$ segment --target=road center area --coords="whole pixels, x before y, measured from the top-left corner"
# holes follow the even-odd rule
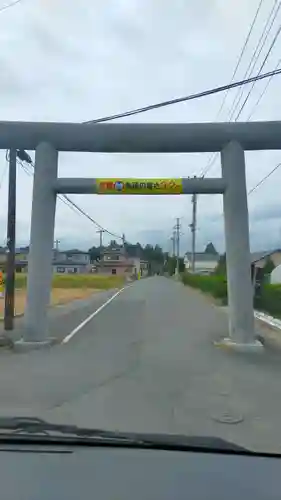
[[[182,433],[189,435],[201,435],[218,436],[257,450],[281,451],[281,442],[278,438],[281,412],[280,357],[266,352],[261,355],[245,355],[225,352],[214,347],[213,341],[227,334],[227,315],[212,305],[205,297],[181,284],[162,277],[152,277],[135,283],[126,289],[96,315],[66,345],[57,345],[48,350],[16,354],[8,351],[0,353],[0,383],[1,414],[39,416],[51,421],[122,431]],[[66,314],[60,324],[67,323],[69,332],[82,321],[81,312],[77,309]],[[86,317],[97,308],[89,305]]]

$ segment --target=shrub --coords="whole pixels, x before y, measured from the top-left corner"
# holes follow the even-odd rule
[[[222,300],[222,304],[227,304],[227,282],[225,276],[211,275],[207,276],[185,273],[182,277],[183,284],[202,290],[202,291]],[[255,297],[254,304],[255,308],[259,309],[272,315],[281,318],[281,284],[262,284],[260,295]]]
[[[182,280],[184,284],[201,290],[206,293],[212,294],[215,298],[218,298],[226,300],[227,296],[227,284],[225,276],[219,275],[202,275],[192,274],[185,272],[182,277]]]
[[[266,284],[262,286],[259,308],[264,311],[276,316],[281,317],[281,284]]]

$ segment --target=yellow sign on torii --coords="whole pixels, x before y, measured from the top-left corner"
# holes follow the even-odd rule
[[[96,179],[96,184],[97,194],[121,194],[144,195],[153,195],[162,194],[170,195],[183,194],[182,179],[164,178],[137,178],[108,178],[102,179]]]

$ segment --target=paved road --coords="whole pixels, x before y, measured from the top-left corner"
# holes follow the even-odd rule
[[[126,431],[146,431],[219,436],[258,450],[281,451],[281,357],[266,352],[261,355],[240,355],[226,352],[214,347],[213,340],[227,334],[227,315],[212,305],[206,298],[174,281],[158,277],[135,282],[116,298],[67,344],[53,347],[48,351],[21,353],[0,352],[0,414],[33,414],[52,421]],[[83,318],[79,312],[65,315],[56,321],[56,329],[64,328],[66,320],[69,328],[74,328]]]

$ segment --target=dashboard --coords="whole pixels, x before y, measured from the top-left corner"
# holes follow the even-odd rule
[[[19,500],[50,500],[92,499],[99,500],[181,500],[185,499],[200,500],[212,498],[216,500],[251,500],[265,500],[280,499],[281,485],[281,459],[272,458],[191,452],[106,447],[64,446],[41,446],[33,445],[0,445],[0,456],[1,498]]]

